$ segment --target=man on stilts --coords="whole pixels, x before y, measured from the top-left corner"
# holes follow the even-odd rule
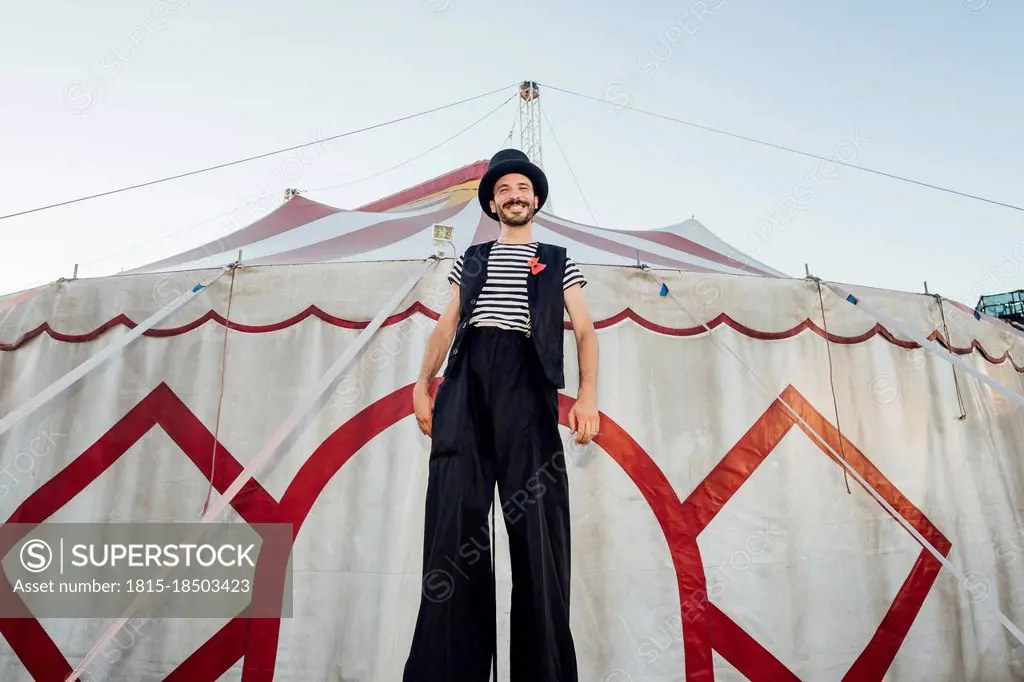
[[[501,224],[498,240],[471,246],[456,262],[449,277],[453,294],[431,335],[412,398],[420,430],[432,438],[425,515],[422,598],[403,682],[486,682],[496,647],[495,588],[488,533],[488,517],[496,484],[509,540],[512,581],[510,664],[512,682],[578,682],[575,652],[569,621],[570,556],[571,552],[567,469],[558,428],[557,390],[564,387],[563,364],[564,311],[568,312],[576,340],[580,372],[578,397],[567,418],[577,443],[586,444],[598,433],[599,421],[596,399],[598,344],[583,291],[586,281],[564,248],[533,240],[533,217],[547,199],[548,183],[543,171],[518,150],[504,150],[493,156],[477,192],[484,211]],[[428,391],[450,348],[444,379],[434,399]]]

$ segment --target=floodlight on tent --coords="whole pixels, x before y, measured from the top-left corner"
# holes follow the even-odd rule
[[[445,245],[450,244],[454,255],[455,250],[455,246],[453,241],[454,227],[450,225],[435,223],[432,227],[432,235],[435,247],[437,257],[441,258],[445,257]]]
[[[449,225],[441,224],[434,224],[432,229],[433,231],[433,238],[436,240],[442,240],[451,242],[453,237],[454,227]]]

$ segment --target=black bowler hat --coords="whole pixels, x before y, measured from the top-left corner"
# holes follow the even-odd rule
[[[544,171],[531,162],[525,153],[516,149],[506,149],[498,152],[491,159],[487,170],[479,183],[478,194],[479,201],[484,212],[494,220],[498,220],[497,214],[490,209],[489,203],[494,197],[494,187],[498,179],[510,173],[517,173],[522,174],[529,178],[533,185],[534,192],[538,199],[537,213],[543,206],[548,196],[548,182]]]

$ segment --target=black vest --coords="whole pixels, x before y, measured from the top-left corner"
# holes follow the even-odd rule
[[[530,316],[531,338],[545,376],[555,388],[564,388],[563,356],[564,330],[564,296],[563,283],[566,264],[566,248],[558,246],[539,243],[535,254],[539,262],[547,266],[537,274],[527,274],[527,286]],[[445,377],[449,374],[457,357],[479,295],[486,281],[488,257],[494,241],[471,245],[466,251],[461,272],[460,301],[460,318],[449,355]]]

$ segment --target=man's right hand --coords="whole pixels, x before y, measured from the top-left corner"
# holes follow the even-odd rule
[[[419,375],[413,389],[413,403],[414,411],[420,430],[429,437],[432,431],[432,417],[434,405],[434,397],[431,393],[430,386],[444,362],[446,353],[453,341],[460,315],[460,298],[459,285],[452,283],[450,291],[450,297],[438,321],[430,335]]]
[[[413,388],[413,396],[414,410],[417,422],[421,432],[428,436],[431,436],[432,422],[432,417],[434,405],[434,396],[429,393],[429,385],[418,381]]]

